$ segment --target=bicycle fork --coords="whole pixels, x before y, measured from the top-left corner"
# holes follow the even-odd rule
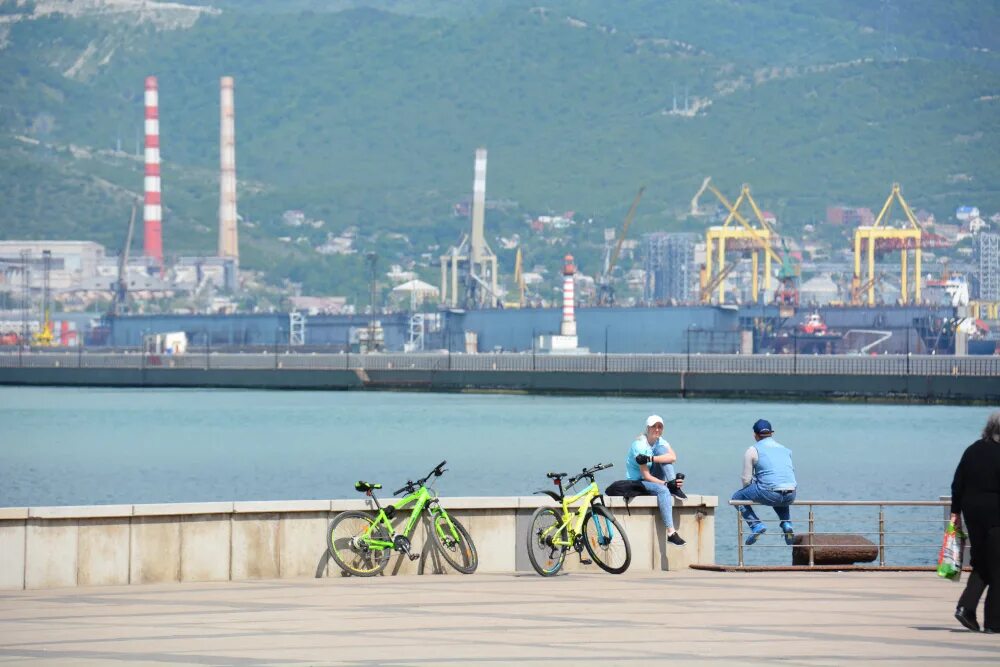
[[[603,546],[610,544],[614,536],[614,530],[613,525],[608,517],[594,512],[594,523],[597,534],[598,545]]]

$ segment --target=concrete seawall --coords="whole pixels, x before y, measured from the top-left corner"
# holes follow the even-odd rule
[[[340,568],[327,557],[326,529],[338,512],[370,508],[364,500],[306,500],[292,501],[0,508],[0,589],[13,589],[340,576]],[[686,569],[692,563],[715,563],[714,517],[718,499],[713,496],[692,496],[675,502],[675,524],[688,543],[684,547],[664,549],[664,531],[653,497],[637,497],[630,505],[630,515],[619,498],[606,499],[629,537],[632,548],[631,572]],[[531,514],[537,507],[554,504],[544,497],[500,497],[442,498],[442,505],[467,527],[477,547],[480,562],[477,573],[508,573],[532,571],[525,552],[525,539]],[[427,543],[423,527],[418,527],[412,543],[425,557],[413,562],[395,554],[384,573],[389,576],[450,571],[424,548]],[[596,569],[596,565],[582,566],[573,551],[566,558],[566,570]]]
[[[730,397],[831,399],[842,398],[865,400],[970,403],[1000,403],[1000,376],[880,374],[876,375],[819,373],[786,374],[685,372],[625,372],[501,370],[344,369],[258,368],[126,368],[0,367],[0,384],[50,386],[189,387],[349,390],[368,389],[403,389],[437,391],[513,391],[572,394],[649,395],[718,398]]]

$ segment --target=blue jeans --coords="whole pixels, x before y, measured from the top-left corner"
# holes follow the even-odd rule
[[[653,483],[643,480],[642,483],[649,494],[657,496],[657,502],[663,523],[669,529],[673,529],[672,508],[672,495],[666,485]]]
[[[784,492],[776,491],[762,487],[754,480],[747,486],[735,492],[732,496],[732,500],[743,500],[773,507],[780,521],[790,521],[790,515],[789,504],[795,500],[796,491]],[[750,505],[740,505],[736,507],[752,530],[761,521]]]
[[[673,464],[650,463],[648,467],[652,476],[665,481],[672,481],[675,477],[675,473]],[[664,445],[657,444],[652,449],[652,454],[655,456],[667,453],[667,449]]]

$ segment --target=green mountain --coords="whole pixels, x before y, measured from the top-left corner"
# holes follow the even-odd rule
[[[784,232],[795,236],[803,224],[823,220],[826,205],[841,203],[879,208],[896,180],[912,205],[947,219],[959,204],[974,204],[989,213],[1000,209],[1000,165],[996,129],[1000,124],[1000,4],[919,0],[904,3],[704,0],[665,3],[649,0],[560,2],[387,0],[323,2],[317,0],[192,2],[184,6],[137,2],[132,12],[47,0],[24,4],[6,0],[0,8],[0,174],[0,238],[89,238],[118,249],[131,202],[142,194],[142,163],[134,154],[141,130],[144,76],[159,78],[165,246],[169,254],[212,254],[216,243],[219,76],[235,76],[240,213],[252,224],[241,228],[242,265],[305,283],[306,292],[363,293],[364,279],[360,259],[321,256],[311,250],[331,233],[356,225],[360,250],[377,248],[386,262],[437,253],[458,239],[469,223],[451,212],[471,191],[473,151],[478,145],[489,148],[488,197],[517,204],[487,215],[490,236],[521,234],[529,261],[552,264],[569,249],[589,274],[599,269],[603,228],[619,225],[639,184],[648,186],[632,231],[701,229],[705,221],[684,220],[691,197],[707,174],[727,194],[750,182],[757,202],[778,214]],[[532,236],[524,217],[569,210],[594,221],[546,243]],[[289,229],[280,218],[290,208],[326,222],[320,229]]]

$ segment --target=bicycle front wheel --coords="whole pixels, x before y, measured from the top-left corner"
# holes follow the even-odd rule
[[[432,529],[433,539],[439,551],[445,560],[455,569],[464,574],[473,574],[478,566],[478,556],[476,548],[468,531],[458,520],[442,513],[434,516],[432,522]]]
[[[361,511],[340,512],[331,522],[327,536],[329,553],[338,566],[348,574],[365,577],[377,575],[385,568],[391,555],[391,549],[372,545],[371,540],[392,542],[388,532],[384,526],[376,523],[375,516]]]
[[[554,508],[544,507],[535,511],[531,519],[527,536],[527,550],[530,563],[537,573],[542,576],[553,576],[560,570],[564,562],[567,548],[565,545],[557,545],[553,543],[553,539],[567,540],[565,529],[559,530],[561,523],[560,515]]]
[[[595,505],[588,512],[584,520],[583,529],[584,544],[591,557],[600,568],[612,574],[620,574],[626,571],[630,564],[631,558],[631,552],[629,540],[621,525],[607,509],[601,505]]]

